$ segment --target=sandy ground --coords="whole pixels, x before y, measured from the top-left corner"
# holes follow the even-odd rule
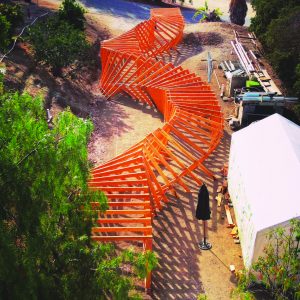
[[[194,217],[198,187],[195,183],[187,180],[192,193],[183,192],[180,187],[176,188],[179,198],[170,197],[170,201],[154,219],[154,249],[159,259],[159,266],[153,273],[153,282],[152,295],[144,296],[145,299],[171,299],[196,300],[199,293],[205,293],[211,300],[230,299],[230,290],[235,287],[235,280],[229,270],[229,265],[234,264],[237,270],[242,268],[241,250],[239,245],[234,244],[233,240],[230,236],[230,229],[226,228],[227,221],[222,218],[221,210],[214,199],[218,185],[222,181],[220,170],[228,158],[230,145],[230,130],[226,125],[223,139],[218,148],[208,160],[205,165],[216,173],[218,180],[214,181],[199,172],[199,177],[207,184],[211,197],[212,219],[208,222],[209,234],[209,239],[213,246],[211,251],[204,252],[199,250],[197,244],[202,238],[202,226]],[[65,97],[74,98],[71,104],[76,106],[79,116],[89,116],[92,120],[95,127],[89,146],[89,157],[97,165],[109,160],[139,141],[146,135],[163,124],[162,116],[157,112],[133,101],[124,95],[120,95],[111,101],[106,101],[97,88],[97,78],[92,78],[89,84],[85,83],[86,78],[79,77],[76,82],[62,82],[52,79],[49,90],[59,90]],[[233,37],[232,27],[228,24],[217,23],[187,25],[184,33],[188,36],[192,32],[200,32],[205,35],[208,41],[214,36],[218,42],[213,44],[201,42],[191,45],[186,38],[179,47],[180,54],[175,54],[171,59],[175,65],[179,64],[198,74],[206,81],[206,64],[204,60],[209,50],[216,64],[224,59],[233,59],[229,42]],[[135,26],[131,23],[120,26],[120,20],[111,15],[92,14],[87,14],[89,24],[88,31],[93,40],[102,39],[104,31],[107,37],[116,36]],[[39,5],[54,8],[58,5],[58,1],[48,1],[40,0]],[[232,105],[223,103],[219,100],[226,117],[232,110]],[[53,112],[61,110],[60,104],[53,101],[51,108]],[[212,87],[218,96],[219,89],[213,76]],[[21,67],[16,64],[11,66],[11,70],[19,71]],[[220,81],[225,82],[220,71],[216,70]],[[46,80],[46,75],[40,71],[41,81]],[[26,80],[27,85],[32,83],[31,75]],[[95,74],[100,77],[101,72],[100,67]],[[29,74],[31,70],[23,71]]]

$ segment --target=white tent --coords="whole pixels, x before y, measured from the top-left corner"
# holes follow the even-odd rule
[[[228,187],[234,207],[240,238],[243,255],[244,263],[247,268],[263,253],[263,249],[266,243],[266,234],[270,229],[279,225],[285,227],[289,225],[289,220],[296,217],[300,218],[300,127],[278,114],[275,114],[232,134],[228,175]]]

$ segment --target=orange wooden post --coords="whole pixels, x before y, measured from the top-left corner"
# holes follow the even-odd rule
[[[146,277],[145,280],[145,288],[148,292],[151,288],[151,274],[152,276],[151,272],[148,272]],[[144,243],[144,251],[152,251],[152,239],[146,239]]]

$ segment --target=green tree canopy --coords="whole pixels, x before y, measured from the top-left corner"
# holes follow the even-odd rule
[[[4,50],[6,49],[10,42],[10,34],[9,34],[11,26],[9,22],[7,20],[5,16],[0,15],[0,50]]]
[[[86,12],[82,5],[75,0],[63,0],[61,7],[60,5],[59,13],[59,17],[60,19],[65,21],[72,25],[76,28],[82,30],[84,29],[84,25],[85,21],[84,13]]]
[[[275,0],[271,1],[265,0],[252,0],[252,4],[256,12],[256,16],[251,21],[250,29],[256,33],[263,45],[267,55],[272,65],[275,69],[291,95],[300,97],[300,24],[300,0]],[[297,109],[299,112],[299,107]]]
[[[116,299],[129,299],[128,294],[132,287],[130,279],[121,273],[122,264],[126,262],[134,265],[139,276],[146,276],[146,264],[149,271],[157,262],[152,253],[136,254],[129,251],[117,256],[113,246],[104,244],[98,245],[91,241],[91,230],[96,216],[90,205],[90,201],[99,201],[101,210],[107,209],[106,198],[103,193],[89,192],[87,185],[89,174],[89,164],[87,158],[87,142],[93,127],[90,121],[78,118],[68,111],[59,114],[54,120],[53,128],[49,130],[41,97],[33,98],[27,94],[5,93],[0,96],[0,263],[0,299],[104,299],[104,295],[111,295]]]
[[[7,4],[1,3],[0,6],[0,50],[6,50],[11,41],[12,36],[16,28],[16,26],[20,25],[23,21],[23,14],[20,6],[15,4]]]
[[[18,26],[23,23],[23,14],[21,6],[17,4],[8,3],[8,4],[3,3],[1,4],[0,5],[0,15],[5,16],[7,20],[11,25],[11,29],[12,31]]]
[[[75,28],[67,22],[60,20],[58,17],[54,16],[39,22],[34,26],[29,29],[29,41],[33,48],[36,60],[43,62],[52,68],[54,75],[60,75],[62,68],[68,66],[83,57],[89,47],[83,32]]]
[[[261,38],[266,32],[267,28],[271,22],[273,20],[283,16],[280,11],[285,8],[292,8],[299,4],[299,0],[271,0],[273,1],[267,0],[252,0],[251,3],[256,13],[254,18],[251,19],[251,23],[250,30],[254,31]]]

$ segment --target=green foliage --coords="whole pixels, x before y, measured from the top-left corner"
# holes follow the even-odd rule
[[[10,30],[11,26],[9,22],[7,20],[5,16],[0,15],[0,50],[5,50],[10,43]]]
[[[203,294],[199,294],[197,298],[197,300],[208,300],[208,299],[207,295]]]
[[[3,84],[4,79],[4,75],[1,71],[1,64],[0,67],[0,97],[4,92],[4,82]]]
[[[98,265],[97,271],[98,277],[100,281],[100,285],[104,286],[107,290],[111,290],[115,299],[118,300],[128,299],[128,294],[132,283],[130,277],[124,276],[121,278],[119,273],[126,273],[129,265],[132,265],[136,275],[140,278],[145,278],[148,272],[152,271],[157,265],[157,258],[152,252],[148,251],[144,254],[139,253],[137,254],[133,252],[130,248],[129,250],[125,251],[120,255],[116,257],[112,257],[109,259],[104,261]],[[116,270],[120,271],[117,274]],[[110,248],[111,250],[114,248]]]
[[[15,30],[15,28],[23,23],[23,15],[21,6],[17,4],[0,4],[0,15],[5,16],[8,22],[10,23],[11,27],[11,31]]]
[[[288,231],[283,228],[279,228],[270,232],[269,237],[269,242],[264,250],[265,256],[263,257],[259,257],[258,261],[253,265],[253,269],[261,274],[262,278],[261,281],[271,292],[275,299],[296,299],[296,292],[300,292],[300,283],[299,279],[300,273],[300,249],[299,245],[300,241],[300,220],[293,219],[290,223],[291,227]]]
[[[206,21],[208,22],[212,22],[221,21],[220,16],[223,14],[219,8],[213,9],[215,10],[210,11],[208,7],[208,3],[206,0],[204,6],[197,9],[193,17],[193,19],[195,19],[200,16],[200,17],[199,21],[202,22]]]
[[[299,62],[296,67],[295,70],[295,82],[293,87],[295,94],[296,94],[300,96],[300,62]],[[299,121],[300,119],[300,113],[299,115]]]
[[[295,300],[299,299],[300,293],[300,282],[299,278],[300,274],[300,262],[299,258],[300,254],[300,219],[295,219],[290,221],[290,228],[286,229],[281,227],[271,231],[268,236],[268,242],[264,250],[264,255],[259,257],[256,263],[254,263],[250,272],[244,270],[239,273],[238,287],[233,291],[232,296],[233,299],[255,299],[253,294],[255,290],[249,287],[254,284],[258,285],[259,284],[263,286],[275,300]]]
[[[54,120],[53,129],[48,128],[43,102],[41,98],[33,98],[27,94],[3,93],[0,97],[0,262],[0,299],[103,299],[112,296],[116,299],[137,299],[137,296],[128,296],[132,288],[131,278],[124,271],[124,266],[129,265],[137,269],[140,276],[145,275],[145,267],[149,270],[155,266],[156,260],[152,253],[140,254],[129,252],[118,254],[112,246],[107,244],[96,245],[91,239],[91,229],[98,214],[91,207],[90,202],[98,201],[102,210],[107,209],[107,200],[103,193],[92,192],[88,189],[89,165],[87,158],[87,142],[93,128],[91,122],[78,118],[68,111],[59,114]],[[144,262],[144,270],[140,266]]]
[[[238,281],[238,283],[237,288],[234,289],[231,294],[231,299],[240,300],[254,300],[255,298],[250,291],[248,291],[250,285],[255,279],[255,278],[250,272],[249,274],[246,270],[242,270],[237,273]]]
[[[31,44],[34,51],[35,58],[40,61],[51,67],[54,75],[61,75],[61,68],[68,66],[76,61],[82,59],[89,48],[89,45],[86,40],[84,33],[74,27],[68,23],[56,17],[51,17],[37,24],[29,29],[29,35],[28,39]]]
[[[299,72],[300,58],[300,5],[299,0],[275,0],[271,1],[267,0],[253,0],[252,5],[256,11],[256,15],[251,21],[250,29],[256,33],[263,45],[269,59],[272,65],[275,69],[291,95],[300,97],[300,76]]]
[[[267,28],[271,22],[271,21],[282,17],[283,15],[281,11],[285,8],[292,8],[299,4],[299,0],[271,0],[273,1],[265,0],[251,0],[251,4],[256,13],[255,17],[251,19],[251,23],[250,30],[255,32],[259,36],[257,37],[262,37],[266,32]]]
[[[264,39],[265,46],[268,52],[268,55],[272,64],[278,73],[278,74],[284,81],[287,87],[292,91],[296,83],[296,89],[292,92],[297,93],[300,97],[300,90],[296,91],[299,79],[300,79],[299,70],[297,72],[297,65],[300,65],[300,6],[289,9],[282,9],[283,14],[282,17],[272,21],[268,27],[267,33]]]
[[[0,4],[0,50],[3,50],[2,51],[6,50],[9,45],[11,41],[12,36],[14,32],[15,28],[23,22],[23,14],[21,8],[21,6],[16,4],[2,4],[4,3]]]
[[[86,11],[80,3],[79,3],[75,0],[63,0],[61,7],[60,5],[59,13],[59,17],[60,19],[65,21],[72,25],[76,28],[82,30],[84,29],[84,24],[85,20],[84,13],[86,13]]]

